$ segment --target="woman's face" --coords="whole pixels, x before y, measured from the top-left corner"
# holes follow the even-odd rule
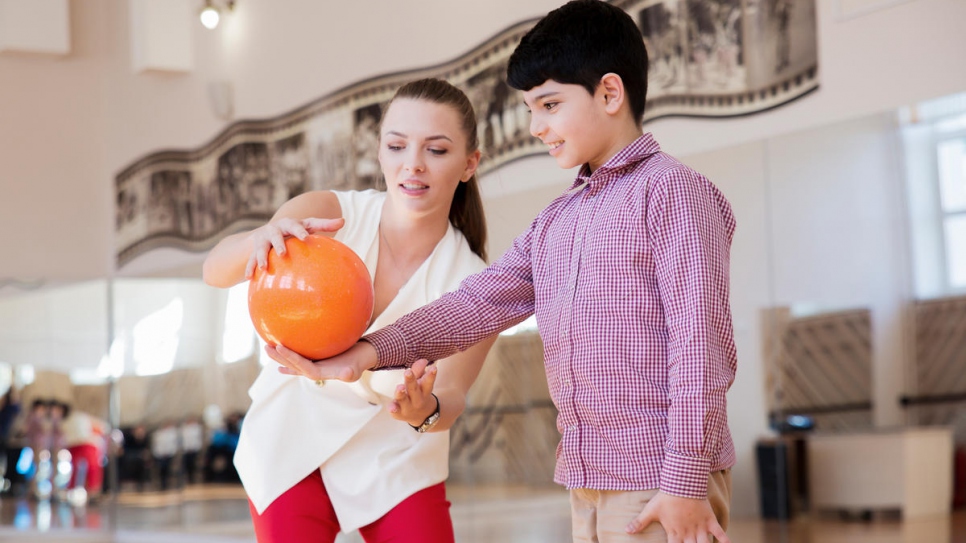
[[[467,181],[475,171],[480,157],[480,151],[467,152],[467,138],[461,127],[460,117],[455,109],[450,106],[427,101],[401,98],[394,100],[384,117],[380,133],[379,161],[385,178],[389,196],[394,202],[413,212],[421,214],[436,213],[448,216],[451,202],[458,183]]]

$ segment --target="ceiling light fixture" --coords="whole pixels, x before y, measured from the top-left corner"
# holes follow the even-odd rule
[[[199,17],[202,24],[209,29],[215,29],[218,25],[221,19],[222,13],[222,9],[217,6],[212,0],[206,0],[205,4],[199,13]],[[235,0],[227,0],[225,3],[225,9],[230,12],[234,9]]]

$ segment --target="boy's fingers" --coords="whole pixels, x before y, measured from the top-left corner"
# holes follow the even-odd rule
[[[633,520],[629,523],[625,529],[627,533],[639,533],[642,531],[655,520],[651,517],[649,513],[645,511],[640,514]]]
[[[266,345],[265,349],[271,358],[278,362],[290,371],[282,373],[287,373],[295,375],[300,375],[314,380],[319,378],[318,371],[313,362],[292,351],[281,345]]]
[[[731,543],[731,541],[719,523],[715,522],[711,525],[709,530],[716,539],[718,543]]]

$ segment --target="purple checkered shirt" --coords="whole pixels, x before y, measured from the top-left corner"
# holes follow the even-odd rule
[[[572,187],[543,210],[503,256],[485,270],[464,280],[459,289],[365,338],[378,351],[378,368],[405,366],[420,358],[439,360],[535,314],[544,345],[545,367],[552,398],[558,410],[557,426],[562,436],[557,452],[555,481],[569,488],[640,490],[658,488],[671,495],[705,499],[709,473],[734,465],[735,451],[727,423],[726,393],[736,374],[736,356],[729,303],[729,254],[735,223],[728,201],[707,179],[663,152],[650,134],[644,134],[591,174],[585,164]]]

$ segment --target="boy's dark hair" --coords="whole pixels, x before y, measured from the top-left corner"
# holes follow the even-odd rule
[[[633,116],[639,124],[642,120],[646,102],[648,58],[641,31],[625,11],[601,0],[574,0],[550,12],[525,34],[510,58],[507,71],[507,82],[513,88],[525,91],[552,80],[562,84],[580,84],[593,95],[604,74],[615,73],[622,79]]]

